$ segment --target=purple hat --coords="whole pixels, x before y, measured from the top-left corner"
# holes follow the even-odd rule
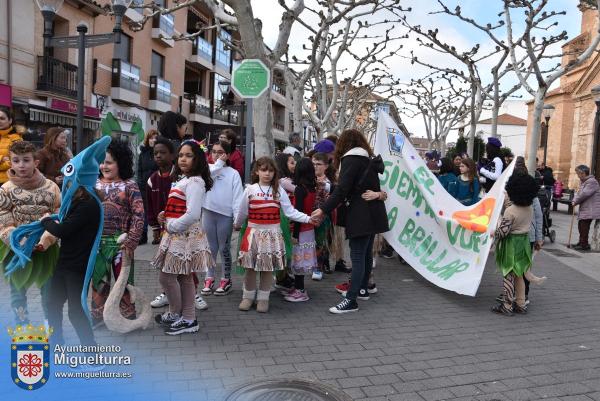
[[[325,139],[320,141],[314,146],[314,150],[317,152],[324,153],[329,154],[327,153],[332,153],[335,149],[335,145],[332,141]]]
[[[488,144],[492,145],[496,147],[500,148],[502,147],[502,143],[501,142],[498,138],[494,137],[490,137],[489,139],[488,137]]]

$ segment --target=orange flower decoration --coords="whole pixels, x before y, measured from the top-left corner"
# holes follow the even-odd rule
[[[495,198],[486,198],[471,209],[454,212],[452,218],[456,221],[463,227],[468,230],[482,233],[486,232],[495,206],[496,201]]]

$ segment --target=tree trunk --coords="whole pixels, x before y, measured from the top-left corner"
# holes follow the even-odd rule
[[[540,138],[541,128],[541,121],[544,104],[544,100],[546,95],[547,89],[545,86],[540,86],[536,93],[534,104],[532,126],[527,156],[527,167],[530,175],[535,176],[536,164],[536,157]]]
[[[234,10],[237,19],[242,45],[247,59],[260,59],[266,66],[272,70],[272,66],[265,53],[261,31],[262,27],[260,21],[254,19],[252,8],[249,0],[231,0],[229,3]],[[263,95],[258,98],[253,100],[254,140],[254,153],[256,158],[263,156],[272,156],[274,153],[274,143],[272,131],[272,108],[270,87],[271,83],[269,83],[269,88]]]
[[[492,109],[491,131],[491,137],[496,137],[498,136],[497,131],[498,120],[499,106],[494,105]]]

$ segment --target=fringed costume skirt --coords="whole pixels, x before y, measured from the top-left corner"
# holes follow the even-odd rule
[[[169,233],[165,231],[160,242],[157,253],[152,263],[153,266],[165,273],[176,274],[189,274],[193,272],[203,272],[207,271],[209,267],[214,267],[214,261],[212,257],[206,234],[203,229],[201,222],[196,222],[185,231],[180,233]]]

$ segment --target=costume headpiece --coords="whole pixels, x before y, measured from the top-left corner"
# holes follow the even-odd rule
[[[61,170],[64,176],[61,195],[62,199],[58,215],[51,216],[62,222],[70,208],[74,194],[81,187],[85,188],[90,195],[97,201],[100,207],[100,223],[88,261],[81,299],[82,307],[89,319],[90,315],[87,302],[89,284],[93,271],[103,229],[103,210],[101,201],[97,196],[94,188],[99,174],[99,165],[104,161],[107,148],[111,141],[110,137],[104,136],[79,153],[64,166]],[[40,221],[36,221],[16,228],[10,235],[10,244],[15,255],[6,269],[6,274],[10,275],[16,270],[25,266],[30,260],[34,247],[39,241],[45,230]]]

